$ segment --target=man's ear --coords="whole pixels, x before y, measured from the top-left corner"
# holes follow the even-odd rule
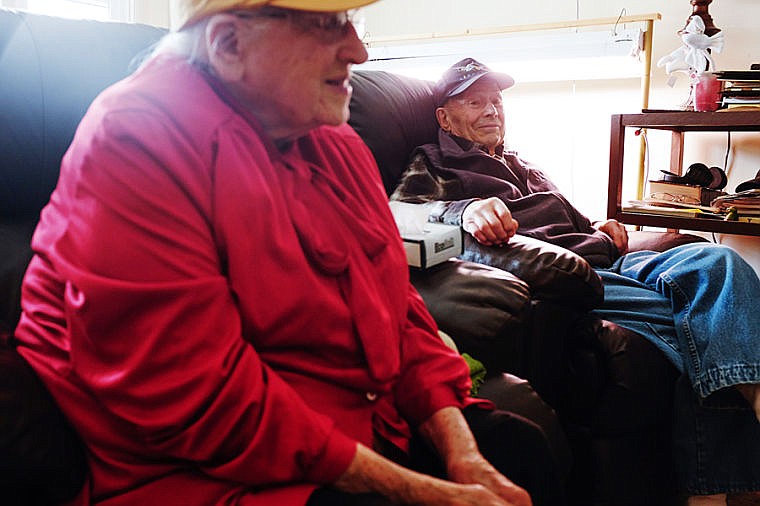
[[[438,123],[442,130],[448,132],[451,130],[451,126],[448,115],[448,111],[443,107],[438,107],[435,112]]]
[[[245,69],[239,34],[240,26],[240,19],[230,14],[217,14],[210,18],[205,31],[205,39],[208,52],[209,64],[215,72],[223,81],[234,82],[241,80]]]

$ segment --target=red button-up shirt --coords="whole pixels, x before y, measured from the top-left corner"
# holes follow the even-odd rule
[[[91,483],[85,494],[104,504],[215,504],[236,498],[243,504],[303,504],[316,484],[333,482],[353,459],[357,440],[370,446],[374,430],[403,448],[412,427],[445,406],[469,404],[467,366],[436,335],[435,324],[409,281],[405,257],[372,156],[349,126],[319,128],[278,150],[256,122],[221,93],[206,74],[182,60],[163,56],[100,95],[85,116],[63,161],[60,179],[33,238],[34,256],[23,285],[23,316],[16,333],[22,354],[33,365],[86,442],[90,453]]]

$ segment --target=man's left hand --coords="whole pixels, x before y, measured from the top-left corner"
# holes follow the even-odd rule
[[[606,220],[594,223],[593,226],[600,231],[608,235],[612,239],[620,254],[623,255],[628,251],[628,234],[623,224],[613,219]]]

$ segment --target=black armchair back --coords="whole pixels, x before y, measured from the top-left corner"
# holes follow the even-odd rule
[[[435,117],[435,104],[433,98],[433,83],[386,72],[356,70],[351,80],[353,93],[350,105],[351,112],[349,123],[363,139],[373,153],[378,164],[386,191],[389,195],[396,186],[401,175],[407,164],[409,155],[416,146],[437,141],[438,126]]]
[[[31,255],[29,240],[40,213],[57,181],[61,158],[72,139],[77,125],[95,96],[104,88],[129,74],[134,57],[141,54],[164,34],[164,30],[144,25],[61,19],[0,8],[0,503],[13,506],[52,505],[71,499],[80,491],[87,473],[83,446],[33,371],[11,346],[8,339],[18,319],[21,279]]]
[[[0,9],[0,89],[0,109],[4,118],[0,122],[0,214],[3,218],[35,216],[46,202],[57,180],[61,157],[71,141],[76,127],[95,96],[103,89],[131,73],[133,60],[164,34],[164,30],[144,25],[78,20],[62,20],[58,18]]]

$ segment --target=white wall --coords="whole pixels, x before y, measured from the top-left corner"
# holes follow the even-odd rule
[[[605,215],[609,156],[610,113],[639,112],[641,105],[639,81],[634,78],[614,81],[574,81],[547,83],[520,83],[505,93],[508,127],[508,143],[526,158],[545,168],[563,191],[591,218],[601,218]],[[689,0],[639,0],[633,4],[619,0],[477,0],[382,0],[363,9],[367,33],[374,38],[436,33],[462,32],[466,30],[594,18],[616,18],[624,7],[627,15],[662,13],[662,19],[654,23],[653,62],[681,46],[677,31],[683,28],[692,10]],[[724,51],[714,56],[718,70],[747,69],[751,63],[760,63],[760,33],[756,25],[760,17],[760,3],[756,0],[716,0],[709,6],[715,25],[723,30],[725,41]],[[724,165],[727,143],[725,134],[687,134],[684,161],[686,166],[697,161],[726,168],[729,174],[728,190],[733,191],[737,184],[753,177],[760,167],[760,133],[733,134],[728,166]],[[667,85],[667,74],[653,63],[649,108],[676,109],[689,94],[689,80],[681,73],[673,89]],[[717,235],[715,240],[734,246],[760,273],[760,238]],[[662,139],[650,132],[649,170],[652,175],[669,166],[669,137]],[[638,140],[633,139],[626,148],[627,168],[635,180]],[[635,181],[626,186],[632,199]]]
[[[147,24],[168,28],[169,24],[169,9],[168,0],[133,0],[133,10],[135,22]]]
[[[363,9],[366,20],[366,30],[374,36],[395,36],[437,32],[456,32],[469,29],[564,21],[577,19],[617,17],[625,7],[627,15],[655,13],[662,13],[662,20],[656,23],[654,33],[655,60],[677,48],[680,43],[675,32],[683,27],[692,9],[688,0],[639,0],[633,4],[620,0],[532,0],[528,2],[513,0],[471,0],[464,2],[457,0],[382,0]],[[723,30],[726,38],[726,51],[718,57],[719,66],[730,68],[744,68],[749,61],[760,62],[760,38],[757,27],[757,21],[760,17],[760,3],[756,0],[715,0],[709,8],[716,25]]]
[[[119,5],[116,10],[119,11],[123,8],[125,12],[130,11],[124,16],[119,15],[115,18],[167,28],[169,25],[169,0],[127,0],[120,0],[120,3],[124,3],[127,5]],[[16,9],[27,9],[29,4],[28,0],[0,0],[0,6]]]

